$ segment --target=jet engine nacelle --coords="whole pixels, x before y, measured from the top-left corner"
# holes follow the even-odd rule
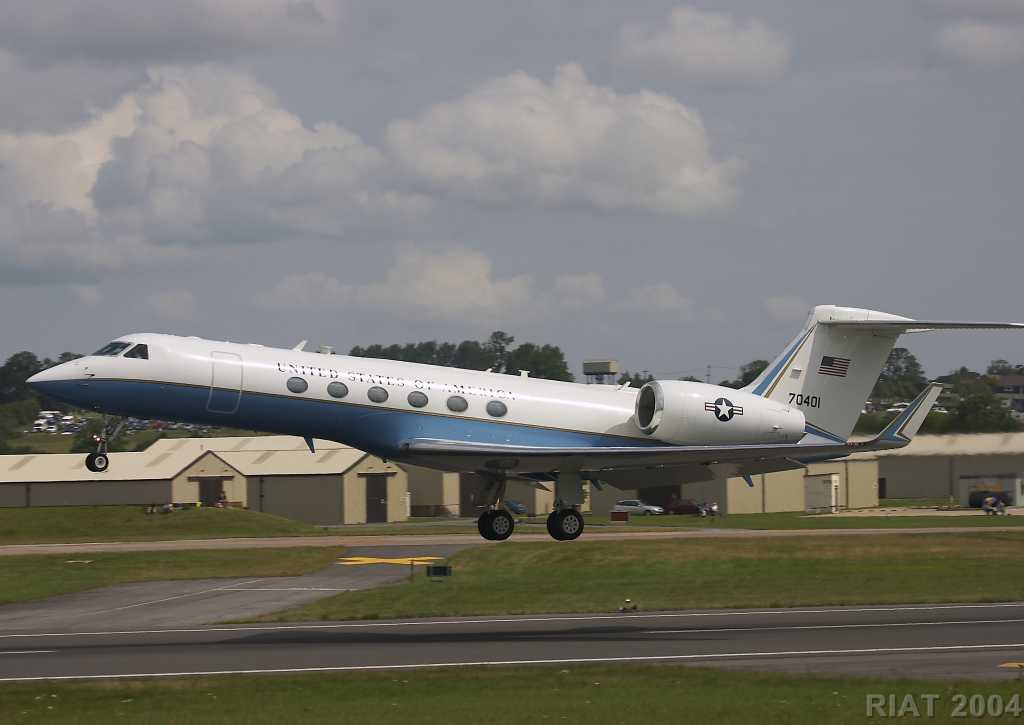
[[[805,417],[803,413],[778,402],[730,388],[686,381],[652,381],[642,387],[637,397],[634,418],[635,424],[645,433],[664,442],[682,445],[793,443],[799,441],[805,434]]]

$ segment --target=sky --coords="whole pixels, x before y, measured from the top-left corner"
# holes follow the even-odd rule
[[[53,0],[0,6],[0,354],[88,352],[119,335],[147,330],[288,347],[303,339],[344,352],[356,344],[484,338],[498,328],[522,340],[561,345],[577,375],[582,360],[608,357],[660,376],[734,377],[740,363],[777,354],[816,303],[866,307],[923,319],[1024,321],[1021,273],[1024,263],[1024,0],[614,2],[561,0],[404,2],[341,0]],[[920,335],[902,339],[932,375],[998,358],[1024,363],[1024,335],[991,332]]]

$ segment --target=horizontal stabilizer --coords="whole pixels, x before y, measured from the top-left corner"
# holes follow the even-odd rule
[[[1024,330],[1024,323],[1004,322],[989,322],[931,321],[904,319],[898,320],[824,320],[819,323],[831,327],[855,328],[868,331],[875,330],[882,332],[896,333],[900,334],[944,330],[996,330],[1015,329]]]
[[[942,384],[933,382],[901,413],[874,439],[877,443],[883,441],[897,444],[901,446],[909,443],[911,438],[917,433],[944,388]]]

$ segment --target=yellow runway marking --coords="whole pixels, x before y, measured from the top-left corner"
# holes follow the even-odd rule
[[[434,561],[438,560],[442,557],[430,556],[422,556],[398,558],[358,557],[345,557],[338,560],[341,565],[350,566],[376,564],[392,564],[409,566],[412,565],[427,565]]]

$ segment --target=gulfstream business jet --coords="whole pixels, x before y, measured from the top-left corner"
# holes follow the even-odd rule
[[[555,540],[577,539],[585,524],[576,507],[583,501],[583,483],[634,488],[637,483],[677,483],[756,474],[798,468],[810,462],[905,446],[918,430],[942,389],[933,383],[875,438],[859,443],[847,439],[895,341],[901,334],[946,329],[1024,329],[1024,324],[921,321],[866,309],[820,306],[813,309],[803,329],[757,379],[741,390],[694,382],[661,379],[636,388],[575,384],[488,372],[308,352],[184,337],[148,333],[127,335],[105,345],[94,354],[47,369],[28,379],[33,388],[51,397],[110,414],[236,427],[304,437],[312,450],[314,438],[334,440],[391,460],[443,470],[479,473],[486,479],[488,506],[477,522],[482,536],[495,541],[510,537],[515,522],[502,505],[506,480],[523,479],[554,487],[556,504],[548,520],[548,531]],[[110,466],[103,437],[97,451],[85,458],[88,469],[101,472]]]

